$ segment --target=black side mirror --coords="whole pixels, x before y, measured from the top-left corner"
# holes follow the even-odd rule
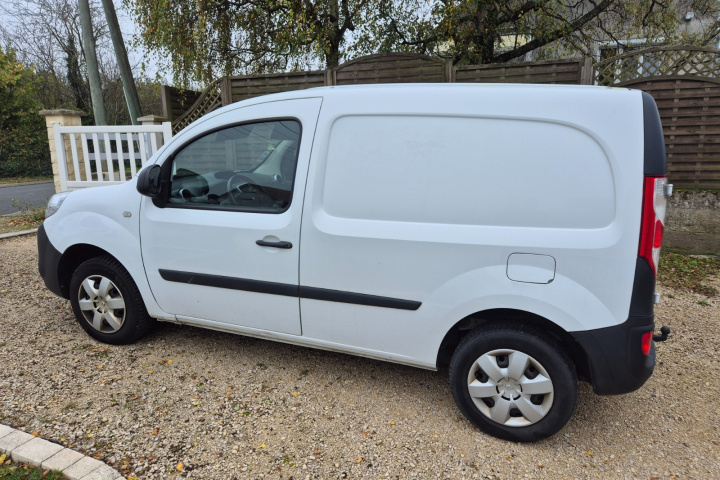
[[[138,192],[143,195],[152,198],[158,198],[161,194],[161,181],[160,183],[161,168],[159,165],[155,164],[141,171],[139,175],[136,187]]]

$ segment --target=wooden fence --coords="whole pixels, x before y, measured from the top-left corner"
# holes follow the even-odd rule
[[[542,84],[592,84],[592,67],[591,58],[583,59],[567,59],[533,62],[483,65],[458,67],[454,68],[455,82],[490,83],[519,83]]]
[[[720,189],[720,50],[707,47],[685,46],[671,46],[635,50],[609,59],[596,65],[595,77],[598,84],[604,85],[639,89],[650,93],[656,101],[662,121],[668,158],[669,181],[677,188],[715,190]]]
[[[190,106],[178,106],[178,97],[173,90],[162,89],[165,116],[172,115],[173,132],[177,132],[199,117],[224,105],[266,94],[330,85],[373,84],[384,83],[436,83],[459,82],[492,83],[544,83],[573,84],[590,83],[592,76],[592,65],[587,59],[567,59],[537,62],[455,67],[448,61],[424,55],[403,53],[388,53],[371,55],[355,59],[327,70],[224,77],[214,82],[203,92],[193,92],[197,100]]]
[[[187,110],[189,110],[202,94],[201,92],[162,85],[161,90],[161,97],[164,114],[165,119],[171,122],[183,115]]]

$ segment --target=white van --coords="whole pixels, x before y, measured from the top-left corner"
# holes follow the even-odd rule
[[[449,362],[450,387],[460,409],[471,422],[492,435],[516,441],[534,441],[554,434],[568,421],[575,407],[578,379],[590,382],[598,394],[620,394],[638,389],[651,375],[655,362],[654,341],[666,338],[668,330],[654,339],[654,291],[667,194],[665,146],[654,99],[638,90],[575,86],[407,84],[319,88],[260,97],[227,106],[196,121],[166,144],[132,182],[59,194],[50,199],[46,219],[38,234],[40,271],[49,289],[70,301],[79,323],[96,340],[116,344],[132,343],[148,331],[154,319],[174,322],[433,369]]]

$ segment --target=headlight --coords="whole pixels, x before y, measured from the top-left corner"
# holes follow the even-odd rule
[[[61,205],[69,193],[70,192],[63,192],[54,195],[50,198],[47,205],[45,214],[45,218],[49,218],[52,215],[58,211]]]

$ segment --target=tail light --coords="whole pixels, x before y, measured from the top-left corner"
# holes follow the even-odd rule
[[[641,346],[642,352],[645,356],[649,355],[653,338],[653,331],[649,331],[642,335],[641,340]]]
[[[666,212],[667,196],[670,196],[672,192],[672,185],[668,184],[666,176],[645,176],[644,181],[642,215],[641,229],[639,249],[639,256],[645,259],[651,267],[654,273],[657,273],[657,269],[664,230],[664,224]]]

